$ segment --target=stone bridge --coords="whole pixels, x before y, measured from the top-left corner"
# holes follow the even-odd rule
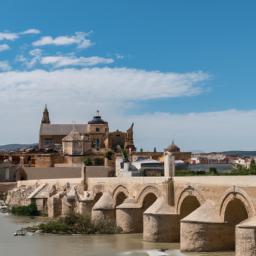
[[[90,214],[94,222],[106,219],[116,222],[126,233],[143,233],[143,239],[147,241],[160,242],[180,242],[181,251],[213,251],[236,250],[236,256],[256,255],[256,176],[195,176],[193,177],[176,177],[172,178],[162,177],[129,177],[107,178],[87,178],[85,185],[82,179],[73,184],[71,179],[61,191],[57,185],[50,184],[47,180],[41,180],[34,191],[30,188],[28,199],[35,200],[41,209],[47,211],[50,217],[67,214],[71,212],[77,212],[81,214]],[[26,185],[26,180],[17,185],[21,187]]]

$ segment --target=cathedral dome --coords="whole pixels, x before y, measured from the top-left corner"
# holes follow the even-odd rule
[[[98,113],[94,116],[92,120],[87,123],[89,124],[107,124],[107,122],[103,120],[99,114],[99,111],[96,112]]]
[[[174,142],[173,140],[172,142],[165,150],[165,151],[172,152],[180,152],[180,149]]]

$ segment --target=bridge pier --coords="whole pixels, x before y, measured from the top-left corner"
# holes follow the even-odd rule
[[[207,251],[211,252],[218,251],[233,250],[233,242],[230,238],[232,232],[228,226],[223,223],[205,222],[203,221],[193,222],[182,220],[181,223],[181,251],[201,252],[205,252]]]
[[[223,221],[219,215],[217,209],[215,205],[212,201],[206,201],[205,203],[185,218],[181,220],[181,228],[180,233],[181,237],[180,246],[182,251],[190,251],[194,252],[205,251],[218,251],[231,250],[233,247],[232,231],[232,227]]]
[[[255,256],[256,254],[256,216],[253,217],[248,219],[242,222],[236,226],[236,256]]]
[[[141,207],[141,206],[136,203],[131,199],[128,199],[122,204],[116,207],[116,224],[122,229],[124,233],[142,233],[143,227],[143,222],[141,221],[143,217],[143,213]]]
[[[100,223],[104,221],[109,221],[114,223],[115,221],[115,212],[114,210],[102,209],[94,209],[92,212],[92,213],[91,217],[93,222],[96,223]]]
[[[115,212],[114,201],[112,197],[109,192],[104,192],[103,194],[93,207],[92,212],[91,218],[93,222],[98,223],[99,223],[106,220],[108,221],[115,222]]]
[[[79,202],[78,207],[78,212],[80,215],[84,215],[91,216],[93,207],[94,206],[94,202],[92,200],[89,200],[85,201]]]
[[[58,194],[48,198],[47,202],[48,206],[48,217],[51,218],[57,217],[61,215],[62,211],[62,201],[59,195]]]
[[[175,212],[174,208],[170,206],[165,202],[163,198],[158,198],[153,205],[146,210],[143,215],[143,240],[151,242],[178,242],[180,234],[180,219],[179,215],[174,213]]]
[[[61,205],[62,205],[61,211],[61,215],[63,216],[67,216],[73,213],[74,211],[74,207],[73,202],[70,202],[67,197],[68,196],[64,196],[61,201],[62,201]]]

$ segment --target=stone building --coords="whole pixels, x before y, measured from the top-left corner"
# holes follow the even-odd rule
[[[91,150],[111,150],[116,151],[120,147],[130,151],[134,151],[136,149],[134,145],[133,134],[133,123],[131,126],[126,132],[123,132],[118,130],[114,132],[109,132],[108,122],[104,121],[101,117],[98,110],[94,117],[86,124],[55,124],[51,123],[49,113],[46,105],[45,107],[40,127],[39,144],[39,149],[42,150],[51,148],[60,149],[61,147],[64,154],[73,155],[83,155],[86,151]]]
[[[174,141],[172,141],[172,142],[165,150],[165,152],[176,153],[177,153],[181,152],[180,148],[174,143]]]
[[[0,163],[0,182],[11,182],[16,181],[16,177],[18,168],[18,166],[13,164],[11,161],[6,160],[2,163]]]
[[[180,147],[177,146],[173,140],[172,142],[168,147],[164,149],[164,152],[166,152],[170,153],[174,156],[176,161],[182,161],[187,164],[189,164],[191,160],[191,152],[185,152],[181,151]]]
[[[80,135],[80,133],[76,130],[75,125],[73,129],[66,137],[65,136],[62,140],[62,144],[63,154],[66,155],[84,155],[84,153],[88,152],[91,148],[92,141],[88,135]]]
[[[118,150],[118,147],[120,147],[130,152],[136,151],[136,149],[134,145],[133,134],[133,128],[134,124],[132,124],[129,129],[125,132],[124,132],[117,130],[115,132],[111,132],[106,136],[105,143],[105,147],[113,150],[114,151]]]

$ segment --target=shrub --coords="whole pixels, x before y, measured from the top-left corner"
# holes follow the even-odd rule
[[[92,166],[93,164],[92,159],[88,157],[89,158],[85,158],[84,160],[84,164],[87,166]]]
[[[104,165],[104,159],[100,158],[95,158],[94,161],[94,165],[96,166],[100,166]]]
[[[40,224],[39,227],[40,230],[45,233],[62,234],[71,234],[72,232],[72,228],[71,230],[70,226],[63,222],[58,220],[56,221],[50,221],[47,223]]]
[[[105,156],[108,160],[112,160],[113,156],[113,151],[110,150],[106,152]]]
[[[39,214],[39,212],[35,203],[31,203],[30,205],[26,206],[16,206],[12,207],[11,212],[12,214],[20,216],[38,216]]]
[[[44,233],[65,234],[113,234],[120,233],[121,229],[120,228],[116,226],[116,224],[110,221],[105,220],[96,224],[92,222],[90,216],[85,216],[74,214],[61,218],[59,218],[56,220],[41,224],[37,227]]]
[[[218,172],[216,168],[214,167],[210,167],[209,169],[209,173],[213,175],[218,175]]]

